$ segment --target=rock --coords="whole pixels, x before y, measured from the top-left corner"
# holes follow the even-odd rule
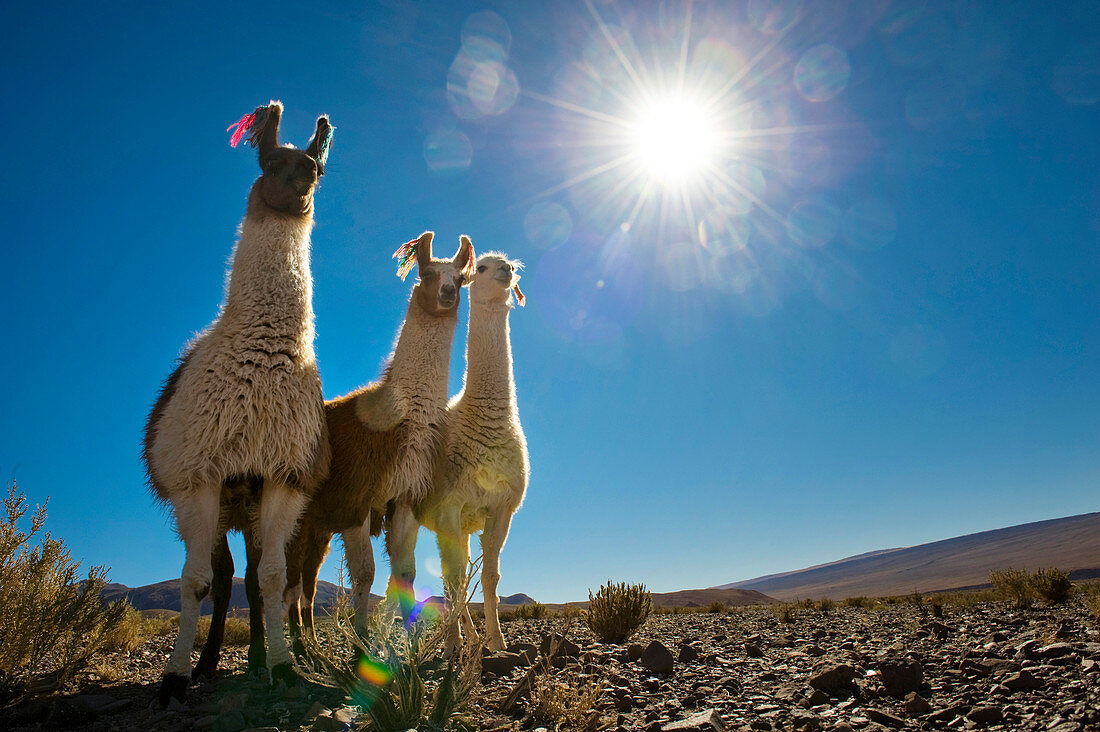
[[[843,691],[849,691],[854,687],[855,669],[847,664],[821,666],[808,681],[811,686],[831,694]]]
[[[214,723],[213,728],[215,732],[238,732],[245,729],[248,725],[243,713],[239,710],[233,710],[224,712],[218,715]]]
[[[882,685],[886,694],[896,698],[904,697],[908,693],[918,691],[923,683],[923,668],[920,662],[914,660],[893,659],[880,662],[878,668]]]
[[[558,634],[545,636],[540,646],[540,653],[544,656],[549,656],[552,645],[557,644],[557,648],[553,657],[577,657],[580,653],[580,649],[578,645]]]
[[[825,649],[820,646],[815,644],[812,644],[803,649],[803,652],[810,657],[820,657],[825,655],[826,653]]]
[[[745,649],[745,654],[750,658],[763,658],[764,654],[759,645],[750,642],[746,642],[744,647]]]
[[[219,712],[226,712],[244,709],[248,701],[248,693],[243,692],[232,693],[225,695],[219,704]]]
[[[493,655],[482,658],[482,673],[503,676],[509,674],[517,667],[525,663],[526,659],[526,655],[504,651]]]
[[[532,643],[513,643],[504,650],[513,653],[517,653],[525,657],[524,663],[529,665],[535,663],[538,657],[539,648]]]
[[[674,658],[668,648],[658,641],[653,640],[645,649],[640,659],[641,664],[648,670],[653,673],[660,674],[667,674],[672,672],[674,667]]]
[[[1074,646],[1068,643],[1061,642],[1052,644],[1040,648],[1035,652],[1036,658],[1047,659],[1051,659],[1058,658],[1069,655],[1075,652]]]
[[[956,629],[943,623],[937,621],[933,621],[928,626],[929,631],[937,637],[942,640],[954,635],[957,631]]]
[[[996,724],[1002,721],[1004,715],[1001,707],[989,706],[984,706],[975,708],[965,715],[966,719],[978,725],[985,725]]]
[[[904,706],[906,713],[912,716],[923,716],[931,712],[932,708],[928,701],[914,691],[909,693],[905,698]]]
[[[1024,690],[1034,690],[1044,687],[1044,682],[1036,678],[1026,669],[1023,669],[1018,672],[1002,679],[1001,684],[1009,689],[1013,691]]]
[[[638,643],[632,643],[627,646],[626,652],[628,660],[632,661],[636,661],[640,659],[646,647]]]
[[[899,729],[906,726],[905,720],[901,718],[883,711],[871,708],[868,708],[863,714],[871,721],[883,725],[890,728]]]
[[[685,663],[694,661],[699,658],[700,653],[697,649],[690,645],[685,645],[681,647],[678,657],[678,660]]]
[[[54,701],[50,706],[45,719],[45,727],[69,729],[89,725],[94,721],[97,716],[95,710],[73,702],[71,699],[62,698]]]
[[[830,699],[829,695],[825,692],[819,689],[814,689],[813,691],[807,699],[807,702],[812,706],[817,706],[828,703]]]
[[[331,716],[331,710],[327,707],[319,702],[314,702],[313,704],[305,714],[303,718],[303,723],[308,723],[323,715],[327,716]]]
[[[669,723],[659,727],[662,732],[671,732],[677,730],[705,730],[709,732],[723,732],[727,729],[715,709],[708,709],[681,720]]]
[[[957,718],[963,716],[971,710],[971,706],[964,704],[958,704],[935,712],[928,716],[928,721],[937,724],[944,724],[952,722]]]

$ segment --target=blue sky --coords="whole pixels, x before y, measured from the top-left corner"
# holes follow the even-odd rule
[[[110,565],[112,579],[133,586],[179,576],[183,547],[144,487],[138,448],[145,414],[181,346],[216,315],[235,231],[257,168],[253,150],[228,148],[225,127],[271,97],[286,103],[282,139],[305,146],[316,114],[328,111],[337,130],[316,209],[313,255],[318,355],[327,398],[375,379],[403,316],[410,285],[396,278],[390,255],[398,244],[429,227],[449,252],[465,232],[479,250],[499,249],[524,260],[527,307],[511,316],[519,405],[531,452],[532,481],[502,558],[501,594],[524,592],[545,602],[579,599],[608,578],[643,582],[658,591],[710,586],[877,549],[1096,510],[1100,472],[1100,197],[1100,24],[1092,2],[1041,3],[592,2],[219,4],[23,4],[6,11],[0,123],[8,143],[0,196],[7,223],[0,250],[0,310],[7,353],[0,363],[0,473],[16,478],[33,503],[50,498],[48,527],[86,563]],[[674,185],[638,146],[650,104],[686,113],[699,146],[665,151],[674,163],[703,159]],[[434,588],[435,542],[421,535],[418,579]],[[463,337],[453,352],[452,392],[461,384]]]

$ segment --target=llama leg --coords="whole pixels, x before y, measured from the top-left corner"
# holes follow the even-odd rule
[[[212,558],[213,581],[212,585],[213,607],[210,630],[199,660],[192,673],[192,681],[204,677],[213,677],[220,658],[220,651],[223,645],[225,623],[231,596],[234,565],[228,543],[227,535],[223,534],[220,542],[216,545]]]
[[[305,554],[302,578],[302,591],[303,595],[302,606],[302,619],[306,636],[312,641],[317,642],[314,630],[314,603],[316,594],[318,578],[321,567],[328,553],[328,545],[331,540],[331,535],[328,535],[323,542],[317,542],[311,545]]]
[[[486,630],[490,650],[497,651],[504,649],[505,644],[499,621],[497,587],[500,578],[499,569],[499,555],[507,537],[510,525],[511,512],[500,514],[491,514],[487,519],[485,528],[481,536],[481,543],[483,555],[482,584]]]
[[[303,566],[301,537],[288,544],[286,555],[287,570],[286,575],[286,588],[284,595],[289,633],[292,640],[294,654],[301,657],[304,653],[304,648],[302,644],[301,637],[303,627],[302,614],[302,608],[304,604],[302,573]]]
[[[375,564],[370,534],[370,516],[369,512],[362,526],[349,529],[343,533],[344,544],[348,568],[352,581],[354,609],[354,628],[361,635],[365,637],[369,615],[368,606],[370,591],[375,576]]]
[[[172,697],[182,701],[186,694],[191,668],[191,653],[195,639],[201,602],[208,592],[213,574],[211,559],[218,527],[220,491],[217,485],[184,493],[173,502],[179,532],[185,543],[186,557],[181,577],[181,607],[179,632],[165,671],[158,697],[161,704],[166,706]]]
[[[255,526],[244,532],[246,552],[246,562],[245,585],[249,608],[250,643],[247,657],[249,674],[257,674],[262,669],[266,668],[266,653],[264,639],[264,606],[258,579],[258,569],[261,557],[260,545],[255,536]]]
[[[286,579],[286,545],[296,527],[308,499],[305,495],[292,489],[282,482],[266,478],[260,503],[258,532],[260,536],[261,554],[258,571],[259,584],[263,600],[267,639],[267,660],[273,684],[277,679],[292,684],[296,677],[291,669],[291,658],[283,630],[282,603]]]
[[[455,616],[447,618],[445,653],[448,657],[456,651],[461,641],[459,622],[465,610],[465,575],[469,559],[468,548],[468,537],[462,534],[460,524],[461,512],[459,506],[445,506],[436,517],[436,536],[440,554],[441,566],[444,582],[444,594]]]
[[[390,518],[385,540],[391,566],[391,574],[386,598],[398,600],[403,619],[408,620],[415,602],[413,587],[415,576],[415,548],[419,524],[413,514],[411,505],[400,503],[394,507],[393,514]]]

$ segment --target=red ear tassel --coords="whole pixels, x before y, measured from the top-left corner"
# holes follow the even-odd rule
[[[516,297],[517,302],[520,307],[525,307],[525,297],[523,293],[518,285],[513,285],[513,291]]]
[[[397,274],[403,281],[416,263],[416,252],[418,239],[412,239],[404,244],[396,250],[392,256],[399,260],[399,264]]]
[[[254,124],[256,119],[256,114],[254,112],[245,115],[239,120],[227,128],[227,132],[236,128],[234,133],[231,138],[229,143],[231,147],[235,148],[244,136]]]

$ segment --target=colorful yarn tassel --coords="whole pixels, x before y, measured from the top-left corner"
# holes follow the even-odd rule
[[[329,125],[321,138],[318,142],[318,153],[317,160],[322,167],[326,164],[333,135],[333,127]]]
[[[405,243],[394,252],[393,257],[399,259],[397,274],[404,281],[406,277],[416,263],[416,255],[418,239],[414,239]]]
[[[520,307],[525,307],[525,297],[523,293],[517,284],[513,285],[512,289],[515,295],[517,302]]]
[[[235,130],[230,140],[230,146],[235,148],[242,139],[248,134],[247,143],[253,147],[257,145],[259,136],[263,129],[266,120],[269,107],[264,106],[256,109],[253,113],[247,114],[235,123],[229,126],[226,131]]]

